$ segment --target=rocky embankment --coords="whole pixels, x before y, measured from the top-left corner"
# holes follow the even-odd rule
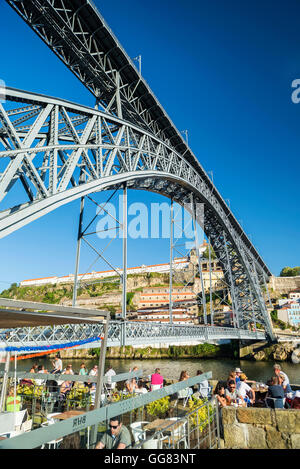
[[[240,358],[244,360],[286,362],[300,363],[300,348],[288,342],[271,345],[260,342],[255,344],[241,344],[239,352],[236,346],[238,344],[225,344],[221,346],[209,344],[200,344],[196,346],[171,346],[168,348],[153,348],[149,346],[144,348],[135,348],[131,346],[121,347],[108,347],[106,357],[110,359],[163,359],[212,358],[219,358],[223,357],[234,358]],[[83,349],[77,350],[67,349],[60,352],[62,358],[69,359],[88,359],[99,355],[99,349]]]
[[[265,342],[260,342],[253,344],[241,344],[240,349],[240,358],[258,361],[271,361],[282,362],[287,361],[296,363],[298,354],[300,357],[300,350],[298,345],[291,342],[283,342],[271,345]]]

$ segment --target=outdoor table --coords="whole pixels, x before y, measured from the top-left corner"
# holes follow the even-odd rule
[[[157,419],[143,426],[143,430],[147,432],[152,433],[160,432],[158,439],[162,448],[164,444],[170,445],[171,441],[175,442],[182,438],[176,430],[180,427],[184,426],[184,422],[175,422],[171,420],[167,419]]]
[[[163,430],[163,429],[171,424],[171,422],[164,419],[157,419],[143,426],[143,430],[147,431],[151,431],[154,432]]]
[[[64,420],[84,414],[85,413],[87,413],[84,411],[69,410],[60,414],[58,414],[52,417],[53,419]],[[90,430],[88,426],[87,431],[87,445],[89,448],[90,434]]]
[[[255,399],[254,406],[257,407],[264,407],[265,405],[265,400],[268,389],[268,386],[264,385],[265,386],[257,386],[256,385],[252,386],[253,391],[254,389],[255,395]]]
[[[52,418],[54,419],[65,420],[69,418],[75,417],[83,414],[87,412],[83,411],[69,410],[71,411],[67,411],[60,414],[54,415]]]
[[[156,432],[157,431],[166,432],[170,432],[170,433],[174,430],[178,429],[179,427],[183,425],[183,423],[181,422],[175,422],[168,419],[157,419],[143,426],[143,430],[148,431]]]

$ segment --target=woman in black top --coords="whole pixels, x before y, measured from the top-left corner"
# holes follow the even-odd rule
[[[280,381],[277,376],[275,376],[271,378],[271,379],[268,383],[268,391],[266,397],[266,402],[268,407],[273,408],[284,408],[284,390],[280,383]]]
[[[267,397],[278,398],[284,398],[284,390],[277,376],[273,376],[269,382],[268,392],[267,393]]]

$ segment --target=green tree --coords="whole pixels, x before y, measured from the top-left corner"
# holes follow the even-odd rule
[[[288,266],[287,266],[283,268],[280,273],[280,277],[288,277],[299,276],[300,274],[300,266],[294,267],[292,268]]]
[[[205,251],[204,251],[202,255],[204,259],[209,259],[209,248],[207,247]],[[217,257],[215,253],[215,252],[211,246],[211,260],[215,260]]]

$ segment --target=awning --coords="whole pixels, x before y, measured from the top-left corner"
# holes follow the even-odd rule
[[[98,323],[108,317],[110,312],[97,310],[58,305],[54,305],[43,303],[30,302],[0,298],[0,308],[6,307],[4,309],[0,309],[0,329],[7,329],[21,327],[49,326],[67,324],[90,323],[88,322]]]

